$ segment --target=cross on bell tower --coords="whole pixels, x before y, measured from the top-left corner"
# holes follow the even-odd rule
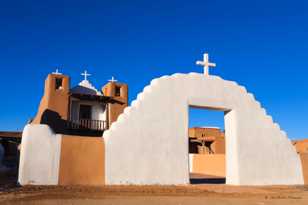
[[[107,81],[114,83],[118,81],[114,78],[114,77],[113,75],[112,78],[109,80]]]
[[[63,67],[61,66],[57,67],[56,66],[56,71],[54,72],[52,72],[52,74],[61,75],[63,74],[59,72],[59,68],[61,69]]]
[[[216,67],[216,63],[213,63],[209,62],[209,57],[208,53],[204,53],[203,57],[203,61],[196,61],[196,65],[199,65],[204,67],[204,74],[207,76],[209,76],[209,68],[212,67]]]

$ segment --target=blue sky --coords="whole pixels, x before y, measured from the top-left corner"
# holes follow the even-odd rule
[[[210,52],[210,58],[217,63],[217,67],[211,70],[211,73],[246,86],[247,90],[253,93],[266,109],[288,134],[290,138],[301,138],[308,137],[307,115],[308,91],[307,77],[308,73],[308,4],[304,1],[262,0],[256,1],[148,1],[102,1],[55,1],[3,1],[0,8],[0,67],[1,71],[0,130],[11,130],[22,129],[26,121],[35,115],[43,90],[45,76],[54,70],[56,66],[63,66],[62,72],[72,77],[72,86],[82,80],[80,74],[86,67],[92,75],[90,79],[99,88],[113,75],[119,80],[129,84],[130,100],[133,100],[136,96],[151,79],[164,75],[175,73],[202,72],[202,68],[195,66],[195,61],[202,58],[203,51]],[[201,120],[207,121],[207,115],[193,111],[191,115],[192,125]],[[221,115],[215,114],[211,120],[221,124]]]

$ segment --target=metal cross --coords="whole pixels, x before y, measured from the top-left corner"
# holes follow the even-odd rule
[[[117,82],[117,81],[114,77],[113,75],[112,78],[109,80],[107,81],[112,82]]]
[[[204,73],[207,77],[209,74],[209,67],[216,67],[216,63],[213,63],[209,62],[209,55],[206,53],[204,53],[203,61],[196,61],[196,65],[200,65],[204,67]]]
[[[87,77],[92,75],[86,72],[88,71],[86,70],[85,69],[84,73],[81,73],[82,76],[84,76],[84,80],[87,81]]]

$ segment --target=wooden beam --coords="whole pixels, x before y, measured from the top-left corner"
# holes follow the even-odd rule
[[[22,132],[18,132],[6,131],[0,131],[0,138],[21,138],[22,136]]]

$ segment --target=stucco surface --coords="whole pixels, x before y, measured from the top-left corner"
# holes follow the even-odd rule
[[[188,74],[176,74],[152,80],[150,85],[145,87],[144,89],[118,119],[104,135],[106,146],[106,184],[189,184],[188,135],[188,110],[189,106],[220,109],[225,111],[226,147],[226,183],[234,185],[250,185],[303,184],[303,177],[300,159],[285,132],[281,130],[278,124],[274,123],[272,119],[255,99],[253,95],[247,92],[245,88],[232,81],[227,81],[215,76],[206,76],[195,73]]]
[[[21,152],[20,156],[19,175],[18,181],[22,185],[58,185],[59,167],[60,158],[61,142],[61,135],[54,134],[52,130],[46,125],[27,125],[24,129],[22,137]]]
[[[102,137],[86,137],[62,135],[61,152],[60,162],[59,179],[59,185],[103,185],[105,176],[104,161],[104,143]]]
[[[225,177],[225,155],[223,154],[190,154],[191,166],[190,168],[191,172],[196,173],[220,177]]]
[[[67,119],[68,117],[69,92],[70,78],[64,75],[61,75],[49,74],[45,82],[44,94],[42,98],[36,115],[31,124],[40,124],[42,119],[41,119],[43,114],[46,110],[50,110],[56,112],[60,115],[62,119]],[[55,84],[56,78],[62,78],[63,82],[62,89],[56,90],[55,88]]]
[[[301,153],[299,154],[302,164],[302,168],[304,179],[304,184],[307,185],[308,183],[308,153]]]

